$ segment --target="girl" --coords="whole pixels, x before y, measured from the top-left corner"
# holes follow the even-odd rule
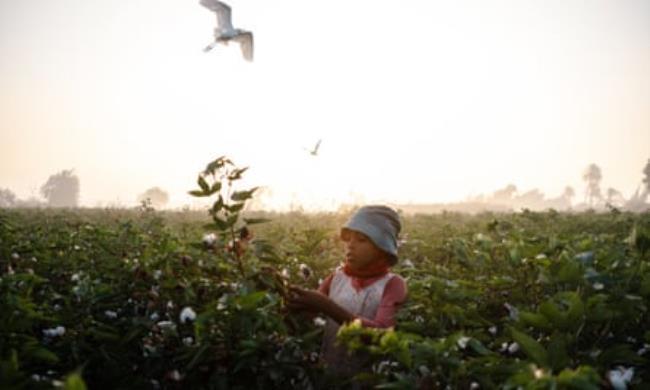
[[[324,280],[317,291],[300,289],[296,287],[291,287],[292,295],[289,301],[290,309],[324,313],[328,317],[325,330],[321,352],[324,361],[335,374],[349,376],[358,372],[364,366],[361,356],[350,356],[344,346],[336,345],[336,335],[341,324],[359,319],[363,326],[381,328],[395,327],[395,314],[406,298],[407,290],[405,281],[399,276],[390,272],[390,267],[397,263],[397,241],[401,226],[398,214],[393,210],[385,206],[365,206],[356,211],[341,229],[340,235],[345,247],[345,262]]]

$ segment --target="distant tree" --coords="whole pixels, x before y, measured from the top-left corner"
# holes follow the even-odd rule
[[[513,201],[516,207],[523,207],[528,208],[533,210],[544,209],[544,194],[538,189],[533,189],[522,194],[513,199]]]
[[[48,206],[42,201],[43,200],[36,197],[32,196],[26,199],[18,199],[16,202],[16,207],[25,208],[40,208]]]
[[[566,210],[572,208],[572,198],[574,197],[575,193],[574,189],[570,186],[566,186],[563,191],[562,194],[555,198],[549,199],[544,202],[544,208],[551,208],[557,210]]]
[[[575,190],[570,186],[566,186],[561,196],[564,200],[565,198],[569,203],[570,204],[572,199],[575,195]]]
[[[622,197],[622,193],[614,188],[611,187],[607,189],[606,194],[606,203],[613,206],[619,206],[624,204],[625,200],[623,196]]]
[[[45,184],[40,189],[42,196],[46,199],[49,206],[54,207],[77,207],[78,203],[80,186],[78,177],[73,172],[73,170],[64,170],[56,174],[50,176]]]
[[[517,188],[514,184],[510,184],[505,187],[494,192],[492,196],[493,200],[498,201],[511,201],[513,197],[513,195],[517,192]]]
[[[650,192],[650,159],[648,159],[648,161],[645,166],[643,172],[644,175],[643,182],[645,186],[644,190],[648,195]]]
[[[159,208],[163,207],[167,204],[169,200],[169,196],[167,192],[158,187],[153,187],[148,189],[142,194],[138,196],[138,202],[141,202],[149,200],[154,208]]]
[[[14,193],[8,189],[4,189],[0,188],[0,208],[7,208],[14,207],[16,204],[16,197]]]
[[[587,186],[585,193],[585,202],[591,207],[593,207],[595,201],[602,200],[602,197],[600,187],[600,183],[602,176],[601,169],[597,165],[592,163],[588,166],[583,175],[583,180],[586,180]]]

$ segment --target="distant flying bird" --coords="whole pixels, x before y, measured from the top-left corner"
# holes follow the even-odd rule
[[[307,150],[312,156],[316,156],[318,155],[318,151],[322,140],[319,139],[318,141],[312,150],[310,150],[304,149]]]
[[[216,0],[200,0],[200,4],[210,10],[216,13],[217,19],[217,26],[214,30],[214,41],[202,50],[207,53],[219,43],[226,45],[232,40],[239,43],[244,59],[251,62],[253,59],[253,36],[252,32],[233,28],[231,17],[231,8],[223,2]]]

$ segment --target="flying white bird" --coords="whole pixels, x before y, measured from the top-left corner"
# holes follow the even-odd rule
[[[200,0],[200,4],[210,10],[216,13],[217,19],[217,26],[214,30],[214,41],[202,50],[207,53],[219,43],[226,45],[232,40],[239,43],[244,59],[251,62],[253,59],[253,36],[252,32],[233,28],[231,17],[231,8],[223,2],[216,0]]]
[[[312,156],[316,156],[318,155],[318,151],[322,140],[319,139],[318,141],[312,150],[310,150],[304,149],[307,150]]]

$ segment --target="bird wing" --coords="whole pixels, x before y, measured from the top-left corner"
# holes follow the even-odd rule
[[[233,30],[232,22],[231,17],[231,8],[226,4],[220,1],[216,0],[200,0],[200,4],[210,10],[216,13],[217,19],[217,24],[219,28],[223,31],[228,30]]]
[[[238,34],[233,40],[237,41],[240,45],[243,57],[248,61],[253,61],[254,46],[253,45],[253,33],[245,31]]]
[[[319,139],[314,148],[314,153],[317,153],[320,146],[322,140],[320,139]]]

